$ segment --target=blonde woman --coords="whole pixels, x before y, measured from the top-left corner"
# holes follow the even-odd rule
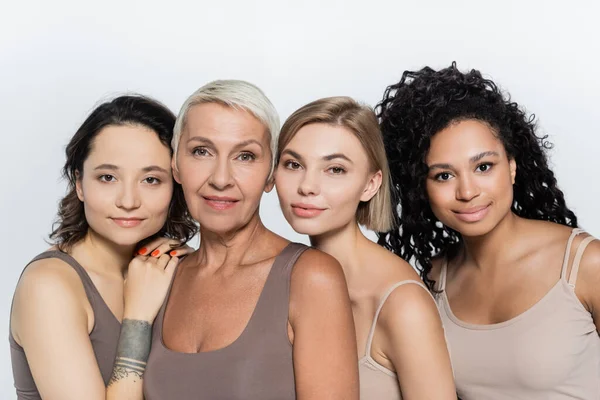
[[[315,101],[295,111],[283,125],[278,145],[278,166],[276,172],[276,186],[282,210],[287,220],[297,232],[309,235],[313,246],[335,257],[342,265],[348,285],[356,331],[359,359],[360,399],[456,399],[450,362],[440,318],[432,296],[409,264],[371,241],[361,231],[359,224],[376,231],[387,231],[393,226],[389,174],[383,142],[373,110],[347,97],[333,97]]]

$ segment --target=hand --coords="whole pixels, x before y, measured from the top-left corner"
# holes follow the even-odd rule
[[[171,256],[175,256],[180,257],[191,253],[195,251],[193,248],[184,244],[182,245],[179,241],[162,237],[159,237],[147,243],[137,251],[137,255],[149,255],[153,257],[159,257],[164,254],[168,254]]]
[[[176,256],[172,257],[166,254],[156,257],[138,255],[130,262],[124,288],[124,318],[146,321],[152,323],[163,303],[179,260]]]

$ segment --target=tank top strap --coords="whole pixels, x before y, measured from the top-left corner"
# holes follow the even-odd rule
[[[575,287],[576,282],[581,259],[586,248],[592,241],[596,240],[596,238],[592,236],[588,236],[580,243],[578,247],[576,252],[568,282],[570,286]]]
[[[566,281],[566,276],[570,257],[572,244],[576,236],[584,232],[584,229],[574,228],[567,242],[566,247],[563,263],[561,271],[561,279],[565,279]]]
[[[442,262],[442,265],[439,278],[439,281],[437,285],[437,290],[439,291],[443,291],[445,290],[447,274],[448,260],[444,258]]]
[[[431,294],[429,290],[423,283],[415,280],[403,280],[392,285],[384,294],[381,298],[379,303],[368,335],[366,344],[365,349],[365,356],[369,356],[371,352],[371,348],[378,319],[381,311],[388,297],[392,294],[394,290],[401,286],[408,284],[415,284],[422,287],[431,297]],[[432,295],[432,299],[435,301]]]
[[[295,264],[298,259],[309,247],[303,244],[291,242],[283,249],[275,259],[268,275],[252,316],[248,324],[248,331],[255,332],[261,332],[261,335],[270,335],[275,340],[285,337],[287,341],[287,334],[283,335],[282,332],[277,332],[273,331],[266,333],[262,331],[265,326],[279,326],[287,333],[287,324],[279,322],[287,321],[289,312],[289,303],[291,275]]]

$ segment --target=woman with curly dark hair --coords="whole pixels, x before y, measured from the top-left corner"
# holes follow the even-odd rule
[[[529,116],[490,80],[483,78],[479,71],[461,72],[453,65],[438,71],[427,67],[415,72],[405,72],[399,83],[389,86],[377,108],[396,193],[398,229],[379,235],[379,243],[407,260],[414,261],[422,277],[436,294],[449,345],[458,393],[462,399],[598,399],[600,370],[600,290],[600,244],[577,226],[576,216],[567,206],[547,161],[546,150],[551,147],[545,136],[537,135],[533,116]]]
[[[192,251],[182,244],[196,234],[197,228],[187,209],[181,186],[173,182],[170,147],[176,116],[162,104],[144,96],[121,96],[100,105],[91,113],[69,142],[66,151],[67,158],[63,171],[68,183],[68,194],[60,202],[56,227],[50,236],[55,245],[31,261],[23,272],[16,289],[11,314],[10,341],[13,372],[18,399],[128,399],[142,391],[137,383],[142,377],[150,349],[151,325],[164,298],[179,257]]]

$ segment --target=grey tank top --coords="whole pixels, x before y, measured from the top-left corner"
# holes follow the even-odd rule
[[[560,279],[538,303],[514,318],[499,323],[483,325],[469,323],[459,320],[452,312],[445,290],[448,263],[443,264],[438,287],[438,305],[444,326],[449,347],[458,395],[464,400],[510,400],[514,399],[535,400],[600,400],[600,338],[591,315],[583,306],[574,291],[580,262],[586,247],[594,238],[589,236],[578,245],[572,265],[571,273],[567,275],[573,240],[582,230],[574,229],[567,243]]]
[[[290,243],[276,258],[272,266],[249,322],[238,338],[231,344],[223,348],[211,351],[196,353],[185,353],[173,351],[167,348],[162,339],[163,324],[168,295],[155,321],[151,353],[144,376],[144,390],[145,400],[187,399],[234,400],[240,399],[253,400],[292,400],[296,398],[292,354],[292,346],[289,341],[287,332],[289,301],[290,277],[293,266],[298,258],[308,247],[302,244]]]
[[[34,258],[28,265],[39,260],[51,258],[58,258],[71,266],[79,275],[83,284],[87,298],[91,305],[94,315],[94,326],[89,336],[102,377],[106,386],[110,378],[116,353],[120,330],[120,324],[103,299],[84,268],[72,256],[57,250],[42,253]],[[40,396],[30,370],[24,349],[16,342],[10,330],[9,338],[13,375],[18,400],[42,400]]]

